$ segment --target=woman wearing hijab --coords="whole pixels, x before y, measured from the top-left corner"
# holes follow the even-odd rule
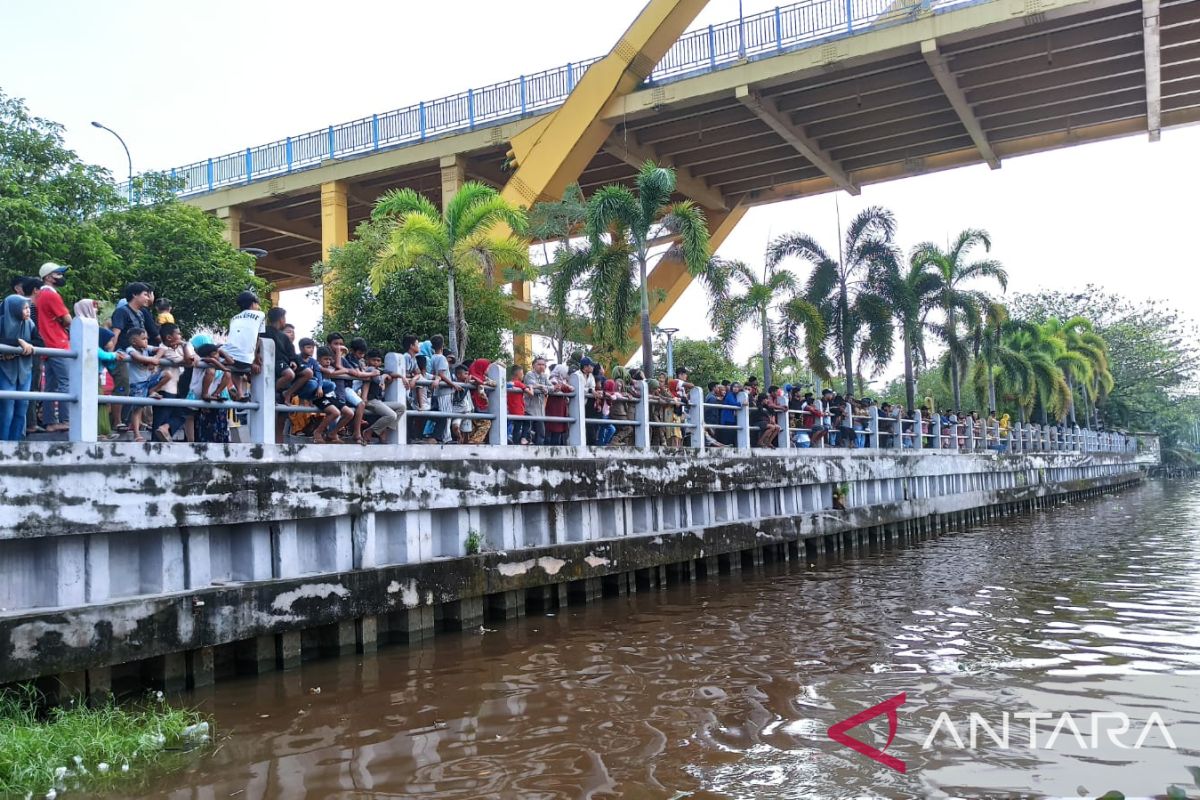
[[[551,371],[551,394],[547,397],[546,406],[546,415],[550,417],[567,417],[569,412],[569,405],[568,396],[574,393],[568,378],[569,370],[567,364],[558,364]],[[548,440],[546,444],[555,445],[565,445],[570,423],[565,421],[546,421],[545,426]]]
[[[108,327],[98,326],[99,391],[102,395],[111,392],[111,384],[106,384],[106,368],[111,369],[113,364],[125,360],[129,357],[123,352],[112,352],[107,345],[116,336]],[[113,418],[118,420],[122,406],[112,404],[110,412],[99,411],[97,434],[104,439],[117,438],[116,434],[111,434]],[[73,305],[74,316],[80,318],[97,320],[98,308],[98,301],[86,297]]]
[[[21,295],[14,294],[7,297],[0,312],[0,344],[21,349],[19,354],[0,354],[0,390],[27,392],[31,389],[33,362],[33,328],[29,300]],[[0,441],[20,441],[24,439],[26,426],[25,421],[29,400],[0,399]]]
[[[489,399],[484,387],[495,387],[495,383],[488,378],[489,360],[480,358],[473,361],[468,368],[468,373],[472,384],[471,395],[474,411],[485,414],[489,412]],[[487,442],[489,432],[493,421],[476,419],[472,423],[471,433],[466,441],[470,444],[483,444]]]

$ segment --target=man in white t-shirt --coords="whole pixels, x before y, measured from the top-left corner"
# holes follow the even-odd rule
[[[230,319],[228,339],[221,349],[234,359],[234,365],[230,370],[236,377],[236,383],[240,395],[245,399],[249,396],[247,375],[251,372],[257,356],[259,334],[265,331],[265,313],[260,310],[259,299],[252,290],[241,291],[237,297],[237,302],[240,312]]]

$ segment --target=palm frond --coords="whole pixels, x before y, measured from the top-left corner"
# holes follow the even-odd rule
[[[703,209],[690,200],[667,206],[665,214],[661,218],[661,223],[669,232],[679,235],[679,241],[672,249],[673,255],[685,264],[692,275],[696,275],[703,271],[710,258],[709,235],[707,223]]]
[[[412,213],[417,213],[434,218],[440,218],[441,214],[438,208],[426,197],[413,189],[405,187],[388,191],[377,200],[372,211],[372,219],[378,219],[390,217],[399,218]]]

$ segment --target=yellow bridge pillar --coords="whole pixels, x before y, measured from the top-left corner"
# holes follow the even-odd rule
[[[321,237],[322,259],[327,261],[333,248],[345,245],[349,239],[347,199],[348,191],[347,183],[340,181],[333,181],[321,184],[320,204],[321,208]],[[327,314],[331,309],[328,292],[323,292],[323,308]],[[333,275],[327,275],[325,279],[326,286],[331,280]]]
[[[513,204],[531,208],[536,202],[560,199],[566,186],[576,180],[612,132],[614,125],[602,119],[602,111],[612,100],[635,90],[706,5],[708,0],[650,0],[606,57],[589,66],[564,103],[556,111],[512,139],[511,157],[517,168],[502,190],[503,197]],[[518,363],[527,362],[531,351],[531,339],[527,336],[514,336],[514,354]],[[527,304],[531,299],[530,287],[525,281],[513,283],[513,299]]]
[[[222,221],[225,227],[223,237],[233,248],[239,248],[242,217],[241,207],[228,206],[215,209],[215,216]]]

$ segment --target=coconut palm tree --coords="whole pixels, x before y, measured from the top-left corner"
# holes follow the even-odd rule
[[[563,261],[561,281],[566,285],[584,285],[591,297],[593,336],[597,343],[617,349],[625,345],[629,328],[638,313],[634,306],[635,296],[640,307],[643,370],[648,375],[653,374],[653,352],[647,277],[654,244],[652,233],[667,232],[678,236],[678,243],[671,248],[670,254],[681,258],[692,275],[704,276],[710,261],[709,234],[703,210],[691,201],[671,203],[676,181],[674,170],[647,161],[638,172],[633,189],[620,185],[608,185],[596,191],[587,202],[586,243]]]
[[[871,280],[871,267],[882,259],[894,257],[892,242],[896,226],[894,214],[875,205],[857,214],[848,227],[840,250],[835,260],[811,235],[798,232],[781,235],[771,242],[768,248],[767,264],[773,267],[788,257],[798,257],[814,266],[802,296],[807,306],[816,310],[829,342],[835,350],[835,361],[842,369],[846,379],[846,393],[854,394],[855,374],[866,364],[882,365],[891,357],[893,332],[892,317],[888,303]],[[822,352],[820,361],[814,360],[813,367],[820,375],[831,361]],[[787,312],[794,317],[805,310],[788,304]]]
[[[876,263],[876,273],[873,279],[879,294],[886,299],[899,328],[904,361],[906,407],[914,410],[916,390],[915,361],[924,357],[924,334],[928,314],[934,308],[942,286],[940,274],[927,265],[913,260],[903,267],[898,257],[881,257]]]
[[[765,265],[761,279],[745,262],[712,259],[707,277],[710,293],[710,322],[728,351],[741,328],[748,323],[756,328],[761,337],[761,355],[765,386],[772,385],[776,347],[793,339],[788,330],[788,319],[779,313],[785,307],[789,309],[786,317],[803,319],[810,344],[818,347],[824,333],[817,310],[810,306],[807,314],[797,305],[806,303],[805,299],[795,297],[800,287],[793,273],[776,265]],[[815,318],[818,327],[810,330],[809,325]],[[736,285],[741,291],[736,294],[730,292]]]
[[[1113,378],[1108,368],[1107,348],[1103,339],[1094,332],[1091,322],[1084,317],[1076,316],[1063,322],[1052,316],[1043,323],[1046,333],[1061,340],[1066,350],[1059,360],[1072,395],[1067,415],[1072,425],[1077,424],[1074,398],[1076,388],[1080,390],[1084,406],[1085,427],[1092,417],[1088,401],[1093,397],[1103,397],[1113,387]]]
[[[982,310],[988,301],[985,295],[965,287],[966,283],[979,278],[993,278],[1003,290],[1007,288],[1007,272],[998,261],[991,259],[969,261],[971,250],[981,245],[987,253],[991,246],[990,236],[984,230],[968,229],[961,232],[953,244],[945,250],[930,242],[922,243],[915,248],[912,258],[914,263],[931,267],[941,275],[942,285],[937,302],[945,316],[944,322],[935,329],[947,347],[948,353],[946,364],[956,408],[961,407],[961,382],[966,373],[970,358],[970,349],[965,333],[960,325],[965,322],[967,331],[978,326]]]
[[[417,266],[431,265],[445,271],[448,285],[448,347],[460,360],[464,357],[468,339],[467,325],[461,314],[461,301],[455,287],[456,274],[462,269],[475,268],[482,270],[489,283],[494,282],[498,271],[514,268],[527,269],[529,265],[529,243],[522,235],[528,226],[525,211],[505,201],[494,188],[477,182],[463,183],[442,214],[428,198],[408,187],[388,192],[377,201],[372,213],[372,218],[396,220],[387,244],[372,268],[370,277],[373,291],[378,294],[392,273]]]

